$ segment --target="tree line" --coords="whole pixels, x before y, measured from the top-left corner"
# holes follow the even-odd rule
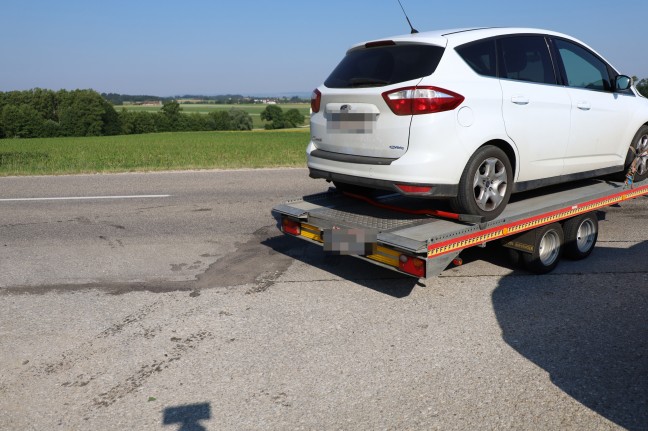
[[[159,112],[128,111],[124,109],[117,112],[112,104],[94,90],[62,90],[56,91],[37,88],[25,91],[0,92],[0,138],[20,138],[112,135],[180,131],[241,130],[252,130],[252,119],[247,112],[235,109],[211,112],[205,115],[197,113],[183,114],[178,102],[174,100],[165,101]]]
[[[309,103],[310,99],[301,98],[297,96],[287,97],[265,97],[245,96],[237,94],[230,94],[210,96],[189,94],[180,96],[168,97],[164,97],[149,95],[128,95],[116,93],[101,93],[101,96],[116,106],[127,104],[136,104],[146,102],[161,102],[177,100],[189,100],[196,101],[200,103],[227,104],[246,104],[261,103],[262,100],[271,100],[277,103]]]
[[[56,91],[36,88],[31,90],[23,91],[0,92],[0,138],[20,138],[111,135],[182,131],[252,130],[252,119],[247,112],[237,109],[211,111],[207,114],[192,113],[188,114],[182,113],[182,108],[176,100],[165,99],[160,110],[155,112],[121,110],[117,112],[112,103],[93,90],[62,90]],[[261,114],[261,119],[267,122],[266,129],[277,129],[293,127],[303,124],[305,117],[296,109],[290,109],[285,112],[277,105],[269,105]],[[633,76],[637,90],[648,98],[648,77],[640,80]],[[144,98],[148,96],[132,96]]]

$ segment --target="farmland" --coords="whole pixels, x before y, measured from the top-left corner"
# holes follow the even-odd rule
[[[233,105],[219,104],[181,104],[182,113],[195,113],[206,114],[210,112],[221,110],[239,109],[245,111],[252,117],[254,129],[263,129],[265,124],[260,117],[261,112],[269,105],[263,104],[237,104]],[[300,113],[304,115],[308,121],[310,113],[310,105],[305,103],[276,104],[284,111],[291,109],[298,109]],[[134,111],[159,112],[162,106],[125,105],[115,106],[115,110],[127,109],[125,110]]]
[[[305,149],[309,139],[309,130],[305,128],[275,131],[262,130],[242,132],[180,132],[114,136],[18,139],[0,139],[0,176],[118,172],[196,169],[219,169],[281,167],[305,167]]]

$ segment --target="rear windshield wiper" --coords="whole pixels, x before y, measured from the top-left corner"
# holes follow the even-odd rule
[[[352,87],[375,86],[381,86],[389,84],[389,81],[372,78],[351,78],[348,82]]]

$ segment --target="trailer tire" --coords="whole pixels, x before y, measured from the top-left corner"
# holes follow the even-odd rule
[[[515,269],[522,268],[524,267],[522,259],[522,252],[518,250],[510,248],[507,248],[507,253],[508,259],[510,263],[514,268]]]
[[[582,215],[572,218],[564,222],[563,226],[564,236],[564,256],[573,260],[580,260],[585,258],[590,255],[594,248],[598,237],[598,220],[595,212]]]
[[[562,245],[564,240],[564,236],[562,226],[558,223],[555,223],[538,228],[534,245],[534,251],[531,253],[522,253],[522,258],[524,262],[526,269],[531,272],[537,274],[544,274],[552,271],[557,265],[560,259]]]

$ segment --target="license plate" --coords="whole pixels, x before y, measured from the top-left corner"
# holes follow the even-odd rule
[[[329,133],[344,133],[367,134],[373,133],[377,119],[377,115],[373,113],[331,113],[327,123],[327,128]]]
[[[324,251],[340,255],[369,255],[374,254],[377,243],[377,233],[374,231],[369,231],[364,229],[354,228],[346,228],[344,229],[328,229],[323,231]]]

